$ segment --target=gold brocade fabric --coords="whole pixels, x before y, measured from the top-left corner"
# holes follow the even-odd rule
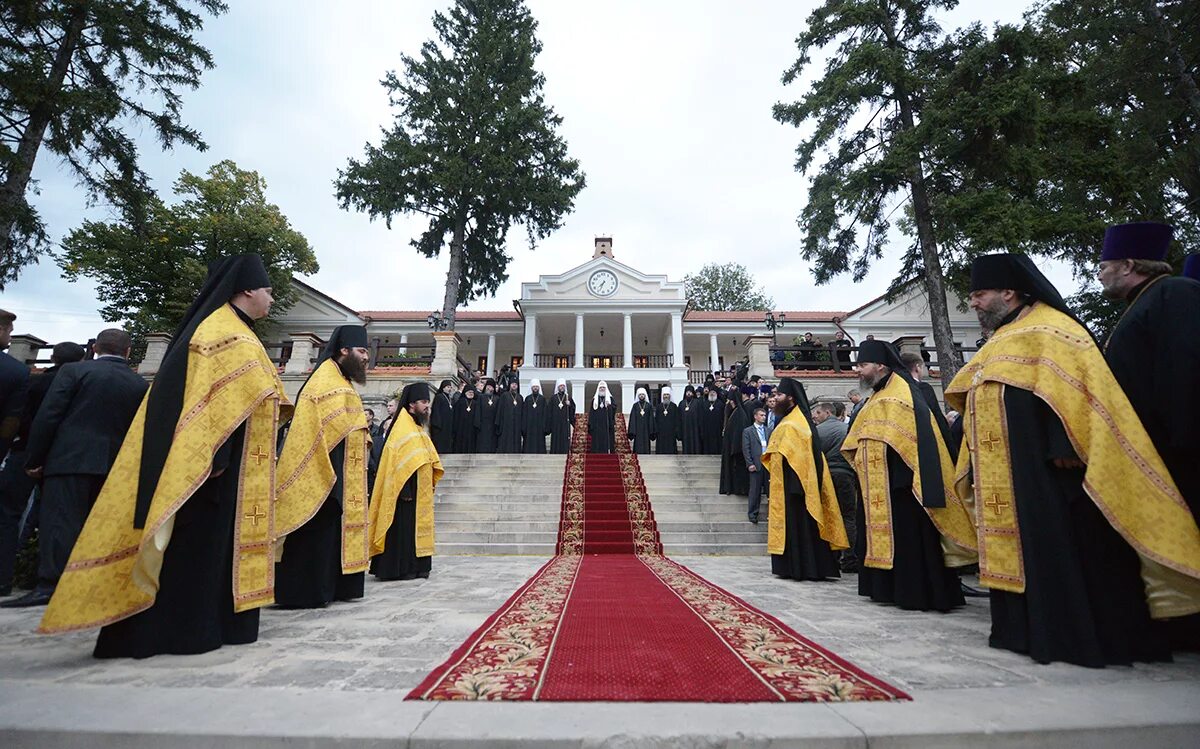
[[[434,552],[434,518],[433,501],[434,489],[444,473],[437,451],[426,431],[417,425],[407,410],[400,410],[383,449],[370,504],[370,556],[376,556],[384,551],[387,532],[393,523],[399,494],[413,473],[417,473],[416,522],[415,545],[418,558],[432,556]]]
[[[346,574],[365,571],[369,563],[367,484],[367,457],[370,441],[369,431],[360,396],[333,359],[328,359],[318,367],[298,395],[296,409],[279,461],[277,472],[279,482],[276,495],[275,528],[279,541],[277,551],[281,551],[286,536],[310,521],[325,502],[338,479],[329,454],[340,443],[345,442],[342,476],[342,571]]]
[[[811,447],[813,436],[807,420],[797,407],[777,424],[770,438],[767,450],[762,455],[763,466],[770,473],[770,488],[768,530],[768,553],[783,554],[786,540],[786,506],[784,498],[784,477],[783,458],[796,473],[804,489],[806,509],[817,523],[820,538],[828,542],[833,550],[850,548],[841,517],[833,483],[824,455],[819,456],[823,467],[819,486],[816,465]]]
[[[863,494],[867,544],[865,563],[869,568],[892,569],[894,558],[894,533],[891,521],[891,493],[887,465],[887,447],[893,449],[914,473],[913,491],[914,501],[922,501],[915,418],[911,388],[900,376],[892,376],[882,389],[871,397],[855,419],[854,424],[843,443],[842,452],[856,468]],[[938,450],[945,493],[945,507],[924,509],[941,536],[944,562],[949,567],[964,566],[976,562],[976,532],[970,511],[954,492],[954,466],[940,430],[935,427],[933,431]]]
[[[1060,419],[1079,458],[1087,464],[1082,487],[1112,525],[1139,554],[1151,615],[1158,619],[1200,612],[1200,530],[1130,403],[1088,333],[1070,317],[1039,302],[1017,320],[1002,327],[953,380],[945,399],[963,415],[965,441],[956,476],[960,497],[973,497],[980,538],[981,582],[990,587],[1021,594],[1025,588],[1009,443],[1022,436],[1007,433],[1003,388],[1010,386],[1030,391],[1047,403]]]
[[[240,425],[246,425],[240,469],[234,540],[233,590],[235,610],[241,612],[272,603],[274,578],[273,521],[275,474],[275,433],[282,410],[291,410],[275,367],[253,333],[227,304],[213,312],[199,325],[188,345],[188,363],[182,412],[143,530],[134,528],[133,521],[144,434],[146,400],[140,406],[102,490],[90,514],[42,620],[39,632],[52,633],[96,627],[119,621],[154,605],[163,557],[170,541],[176,513],[210,476],[214,454]]]

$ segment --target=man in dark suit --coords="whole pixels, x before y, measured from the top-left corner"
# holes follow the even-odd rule
[[[749,479],[748,519],[754,524],[758,523],[759,509],[765,474],[762,463],[762,455],[765,451],[768,443],[766,428],[766,411],[762,408],[756,408],[753,415],[754,424],[745,428],[742,434],[742,454],[746,462]]]
[[[9,347],[16,315],[0,308],[0,462],[3,462],[19,426],[19,412],[29,374],[29,368],[24,364],[3,351]],[[19,514],[14,519],[4,505],[0,502],[0,527],[5,529],[11,526],[15,537],[15,529],[19,522]],[[10,595],[12,572],[10,568],[6,574],[0,569],[0,596]],[[0,498],[4,492],[4,476],[0,474]]]
[[[84,346],[71,342],[61,342],[54,347],[51,357],[52,367],[29,377],[23,403],[20,408],[17,434],[12,443],[8,459],[0,473],[0,595],[7,595],[11,590],[17,556],[38,524],[39,502],[34,490],[36,481],[25,473],[26,449],[33,419],[62,365],[82,360],[86,353]]]
[[[40,519],[38,586],[29,594],[1,605],[11,607],[46,605],[65,568],[72,549],[121,446],[126,433],[148,387],[145,381],[129,369],[130,336],[120,329],[103,330],[94,343],[95,359],[64,366],[56,377],[32,424],[26,459],[26,473],[43,482]]]

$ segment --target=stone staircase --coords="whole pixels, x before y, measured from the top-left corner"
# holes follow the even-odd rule
[[[558,533],[566,455],[467,455],[453,454],[441,456],[446,473],[435,493],[436,547],[440,555],[553,555]],[[737,555],[765,555],[766,524],[750,525],[745,516],[745,498],[718,494],[719,458],[715,456],[668,456],[645,455],[638,458],[666,554],[671,555],[708,554]]]
[[[639,462],[666,555],[766,555],[766,496],[760,510],[760,523],[756,526],[749,523],[746,517],[746,497],[719,494],[720,460],[719,456],[683,455],[667,456],[639,455]]]

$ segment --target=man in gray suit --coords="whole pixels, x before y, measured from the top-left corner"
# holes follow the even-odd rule
[[[39,523],[39,560],[37,588],[24,596],[2,604],[5,608],[46,605],[64,570],[73,547],[110,470],[134,416],[148,387],[146,381],[130,370],[128,360],[131,347],[130,335],[121,329],[106,329],[98,335],[94,344],[95,359],[64,365],[56,376],[32,423],[26,454],[25,473],[43,482]]]
[[[767,446],[768,440],[765,423],[767,415],[765,409],[757,407],[754,411],[754,424],[744,429],[742,435],[742,454],[746,462],[749,475],[749,489],[748,518],[751,523],[757,524],[761,496],[765,478],[762,462],[762,455]]]
[[[842,552],[840,565],[843,572],[856,572],[858,568],[856,552],[856,504],[858,497],[857,476],[854,469],[842,454],[841,449],[848,432],[847,424],[836,418],[834,404],[826,401],[813,405],[812,418],[826,458],[849,542],[850,548]]]

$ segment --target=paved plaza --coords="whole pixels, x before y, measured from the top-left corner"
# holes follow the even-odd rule
[[[1137,736],[1140,746],[1183,746],[1200,734],[1200,656],[1179,656],[1175,663],[1095,670],[1065,665],[1041,666],[1024,657],[987,647],[988,611],[985,599],[968,599],[967,608],[948,615],[905,612],[859,599],[854,575],[834,583],[800,583],[772,578],[766,557],[679,557],[696,572],[777,617],[807,637],[914,696],[911,703],[704,705],[604,703],[508,703],[495,705],[404,702],[402,698],[547,560],[533,557],[439,557],[429,581],[380,583],[368,578],[366,599],[317,611],[263,610],[259,643],[188,657],[161,656],[142,661],[97,661],[91,658],[94,631],[50,638],[32,634],[41,610],[0,610],[0,733],[6,746],[168,746],[222,746],[234,736],[255,746],[322,746],[335,739],[356,746],[471,746],[484,737],[504,746],[787,746],[791,745],[878,746],[1002,745],[1007,746],[1118,746]]]

